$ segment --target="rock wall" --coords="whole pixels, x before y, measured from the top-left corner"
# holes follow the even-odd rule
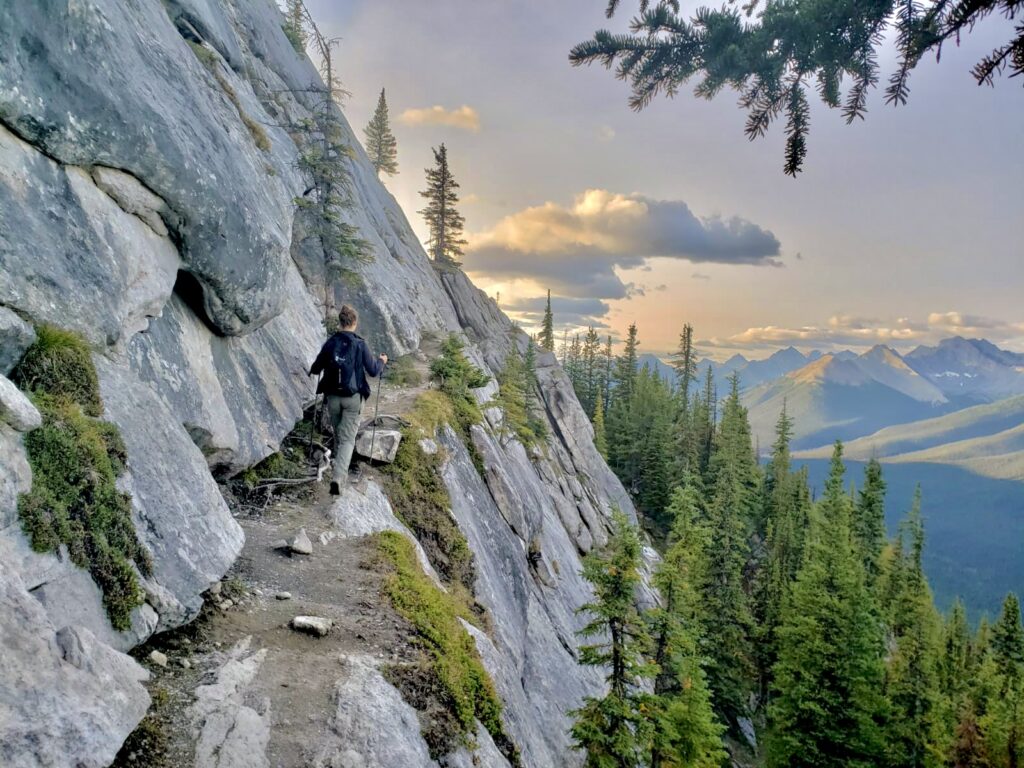
[[[99,592],[88,574],[65,557],[32,552],[16,518],[17,495],[31,486],[21,434],[27,428],[12,395],[0,402],[0,764],[106,766],[145,710],[144,672],[124,652],[155,633],[192,620],[202,605],[202,593],[229,568],[243,543],[214,478],[230,475],[272,453],[299,417],[312,389],[304,373],[322,338],[323,266],[309,251],[293,200],[304,191],[296,168],[297,149],[285,127],[309,115],[309,86],[320,81],[309,59],[294,53],[273,0],[119,0],[0,2],[0,376],[6,374],[33,338],[28,323],[49,322],[81,332],[93,347],[107,418],[119,426],[129,450],[124,489],[131,493],[139,538],[154,557],[144,605],[133,613],[132,630],[118,633],[107,622]],[[440,436],[449,457],[443,471],[455,508],[452,511],[476,554],[480,599],[495,618],[494,633],[474,636],[503,698],[507,729],[531,766],[572,765],[565,713],[586,693],[600,689],[600,676],[577,667],[575,633],[581,621],[573,612],[590,594],[579,576],[579,555],[606,540],[610,509],[635,513],[621,486],[591,444],[590,426],[554,356],[540,355],[540,389],[552,429],[546,448],[533,453],[501,433],[499,411],[473,430],[475,450],[484,458],[482,478],[464,447],[450,431]],[[524,350],[526,337],[458,271],[439,275],[430,264],[397,203],[380,183],[348,126],[354,206],[346,214],[374,258],[353,267],[359,279],[329,286],[330,300],[357,304],[371,340],[394,355],[416,349],[424,332],[463,331],[470,356],[494,373],[513,344]],[[338,722],[372,716],[375,704],[357,699],[365,689],[357,684],[339,688]],[[392,697],[377,678],[365,696]]]

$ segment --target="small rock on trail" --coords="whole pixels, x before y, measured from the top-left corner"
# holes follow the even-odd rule
[[[306,555],[312,555],[312,543],[307,534],[305,528],[302,528],[296,536],[289,543],[289,548],[292,553]]]
[[[153,650],[149,655],[149,660],[153,663],[161,667],[168,667],[168,657],[163,653],[157,650]]]
[[[294,630],[321,637],[326,636],[329,632],[333,625],[333,621],[327,618],[312,616],[297,616],[291,620],[289,626]]]

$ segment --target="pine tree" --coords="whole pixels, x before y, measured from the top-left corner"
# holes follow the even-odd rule
[[[640,582],[640,541],[636,531],[621,512],[615,512],[613,533],[605,550],[592,552],[584,558],[583,576],[593,586],[595,599],[578,610],[589,615],[590,620],[580,632],[581,637],[598,639],[594,644],[580,646],[579,652],[580,664],[606,669],[607,692],[601,697],[586,697],[581,708],[571,713],[574,720],[571,732],[576,747],[585,752],[585,765],[589,768],[633,768],[641,764],[650,750],[645,717],[639,712],[644,695],[639,685],[654,672],[643,657],[649,641],[645,626],[634,604],[634,592]]]
[[[864,484],[858,495],[853,525],[854,537],[860,551],[869,588],[874,585],[880,574],[880,559],[886,538],[884,514],[884,505],[886,485],[882,475],[882,467],[878,460],[873,457],[865,467]]]
[[[978,726],[983,736],[987,758],[992,768],[1018,768],[1024,764],[1024,629],[1021,624],[1020,604],[1015,594],[1009,593],[1004,601],[1000,617],[992,627],[984,658],[977,674],[976,687],[979,713]]]
[[[884,706],[879,696],[883,673],[881,632],[869,604],[860,557],[854,547],[850,527],[850,500],[843,487],[842,447],[837,442],[823,499],[812,511],[803,561],[785,605],[779,633],[779,658],[774,670],[775,695],[769,706],[768,766],[775,768],[866,768],[880,764],[880,738],[877,722]]]
[[[940,665],[940,685],[954,701],[958,701],[967,691],[975,663],[965,607],[963,601],[957,598],[943,627],[942,654]]]
[[[392,176],[398,174],[397,153],[397,141],[390,127],[388,111],[385,95],[385,89],[382,88],[376,109],[372,118],[365,129],[366,145],[366,151],[373,166],[379,177],[382,172]]]
[[[717,398],[715,389],[712,368],[708,366],[706,373],[703,391],[698,408],[694,408],[694,427],[698,460],[698,466],[704,485],[708,487],[711,483],[711,458],[713,450],[717,413]]]
[[[1017,596],[1010,592],[1004,600],[1000,617],[992,627],[990,647],[994,659],[1001,670],[1006,670],[1006,674],[1020,675],[1024,674],[1024,630],[1021,623],[1021,610]]]
[[[867,3],[841,3],[831,6],[828,13],[817,13],[818,6],[804,2],[782,2],[765,13],[754,14],[755,5],[745,6],[745,15],[729,4],[684,15],[678,0],[653,3],[639,0],[640,11],[627,33],[615,34],[600,29],[592,38],[573,47],[569,60],[575,65],[600,63],[631,84],[630,106],[638,110],[648,105],[659,93],[674,96],[687,81],[696,79],[695,94],[709,100],[723,92],[726,82],[734,87],[739,105],[748,111],[746,133],[749,139],[765,136],[771,123],[784,114],[786,121],[785,173],[794,175],[800,171],[806,154],[810,117],[809,94],[817,92],[827,107],[841,110],[848,123],[867,115],[867,95],[880,79],[879,62],[889,58],[881,48],[892,40],[898,62],[886,89],[886,103],[897,105],[905,103],[909,95],[908,79],[911,71],[933,51],[937,60],[944,45],[959,44],[987,15],[1003,11],[1010,19],[1021,10],[1020,0],[975,0],[969,3],[905,3],[895,0]],[[1010,77],[1024,73],[1024,25],[1017,24],[971,72],[978,83],[992,85],[996,76],[1008,70]],[[613,15],[620,0],[609,0],[606,13]],[[881,34],[890,23],[896,34]]]
[[[672,521],[664,516],[671,489],[673,393],[666,382],[645,364],[634,381],[631,407],[629,411],[631,426],[629,433],[635,441],[627,453],[627,467],[634,467],[635,475],[627,475],[641,511],[663,531],[667,531]]]
[[[769,693],[771,671],[777,659],[777,631],[781,621],[783,607],[801,564],[805,532],[807,528],[810,507],[805,475],[792,473],[790,447],[793,425],[784,402],[776,427],[776,436],[771,457],[766,468],[762,490],[762,514],[765,556],[757,578],[756,607],[755,615],[758,621],[758,664],[762,695]]]
[[[600,358],[601,342],[595,328],[591,325],[584,339],[581,352],[581,372],[582,394],[581,403],[588,415],[593,418],[596,402],[600,395],[601,389],[601,362]]]
[[[732,391],[723,410],[723,418],[715,439],[715,450],[710,462],[709,476],[713,483],[708,515],[711,532],[707,572],[702,587],[702,601],[705,606],[709,662],[707,669],[717,712],[728,723],[735,724],[749,713],[748,702],[754,676],[753,620],[750,602],[746,589],[745,572],[750,556],[749,537],[756,498],[757,471],[746,412],[740,403],[738,381],[734,381]]]
[[[283,27],[285,34],[298,54],[304,54],[309,37],[305,27],[306,21],[306,12],[302,0],[286,0],[285,9],[285,23]]]
[[[616,360],[614,376],[615,388],[615,395],[616,399],[628,400],[632,394],[635,379],[638,372],[638,348],[639,344],[637,327],[635,323],[629,326],[623,352]]]
[[[372,253],[367,242],[358,236],[357,228],[345,221],[346,211],[352,208],[350,162],[352,151],[347,142],[347,131],[337,105],[337,98],[341,89],[332,64],[332,50],[336,40],[326,38],[306,11],[301,0],[288,4],[288,19],[304,36],[302,46],[308,38],[320,54],[323,85],[309,88],[310,115],[288,126],[299,150],[296,163],[307,184],[306,192],[294,199],[303,230],[308,238],[317,242],[322,256],[322,305],[325,325],[330,322],[340,281],[351,271],[352,262],[372,260]]]
[[[676,374],[677,388],[684,411],[688,406],[690,393],[690,389],[697,376],[697,359],[693,344],[693,327],[688,322],[684,326],[680,335],[679,348],[671,355],[672,365]]]
[[[918,487],[912,508],[904,525],[911,543],[910,551],[907,555],[897,598],[890,621],[890,635],[886,674],[885,692],[892,709],[886,734],[887,764],[897,768],[922,768],[926,766],[937,766],[938,744],[940,740],[939,679],[939,661],[940,633],[938,617],[922,566],[924,530],[921,514],[921,495]]]
[[[594,435],[594,445],[602,457],[607,460],[608,456],[608,450],[604,414],[604,410],[602,398],[598,398],[596,402],[593,421]]]
[[[635,492],[635,483],[638,476],[638,460],[637,451],[639,446],[638,421],[633,415],[633,394],[637,373],[637,349],[638,345],[636,324],[632,324],[629,328],[623,353],[616,359],[613,376],[614,382],[610,406],[606,412],[607,430],[609,437],[609,464],[629,490]]]
[[[468,243],[463,237],[464,218],[458,213],[457,206],[459,199],[457,191],[459,187],[449,169],[446,146],[442,143],[439,148],[433,150],[435,162],[434,167],[426,169],[427,189],[419,194],[428,201],[426,207],[419,212],[424,218],[429,228],[428,251],[436,264],[450,266],[459,266],[464,246]]]
[[[551,301],[551,292],[548,288],[547,295],[547,299],[544,314],[542,328],[539,339],[540,346],[546,351],[553,352],[555,348],[554,329],[553,315]]]
[[[651,767],[690,766],[697,768],[718,768],[727,756],[722,745],[723,729],[714,717],[708,687],[697,648],[701,630],[698,618],[698,600],[694,585],[702,579],[708,539],[707,530],[699,519],[699,496],[692,483],[686,483],[674,491],[668,512],[674,520],[665,557],[656,572],[654,582],[663,599],[662,605],[647,612],[646,617],[653,642],[653,661],[657,668],[649,714],[652,726],[652,742]]]
[[[602,393],[604,404],[604,410],[607,412],[610,405],[611,395],[611,391],[613,380],[613,365],[614,359],[612,349],[612,341],[610,333],[606,338],[604,349],[602,353],[602,363],[603,367],[602,384]]]

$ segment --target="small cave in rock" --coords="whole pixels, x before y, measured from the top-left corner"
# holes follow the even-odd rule
[[[204,287],[196,276],[185,270],[179,270],[176,279],[173,291],[183,302],[204,324],[211,332],[217,335],[222,335],[220,331],[214,324],[207,313],[204,294]]]

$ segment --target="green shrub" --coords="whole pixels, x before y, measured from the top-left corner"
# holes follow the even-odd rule
[[[88,570],[103,593],[103,601],[112,625],[119,630],[129,629],[131,610],[143,603],[144,595],[131,562],[145,575],[149,575],[151,564],[148,554],[138,541],[132,520],[130,497],[117,489],[115,480],[124,471],[126,458],[125,447],[115,426],[86,415],[80,406],[64,395],[57,396],[37,391],[31,397],[43,417],[42,426],[26,435],[25,444],[33,474],[33,485],[30,492],[19,497],[18,508],[23,528],[30,539],[33,549],[42,552],[58,551],[61,544],[66,545],[70,557],[75,564]]]
[[[482,459],[472,442],[470,427],[483,421],[483,413],[470,390],[484,386],[491,380],[486,374],[470,362],[464,353],[464,343],[454,332],[442,343],[440,355],[431,363],[430,372],[438,380],[440,391],[446,395],[451,405],[452,418],[448,421],[462,436],[475,466],[482,474]]]
[[[64,544],[73,563],[88,570],[103,593],[103,603],[113,626],[121,631],[129,628],[131,610],[142,604],[144,596],[131,562],[147,576],[150,569],[150,558],[137,539],[131,516],[131,498],[117,489],[116,480],[126,469],[127,451],[116,425],[96,419],[103,411],[98,380],[87,342],[78,334],[49,325],[39,325],[36,340],[12,374],[13,380],[30,395],[43,418],[42,426],[25,436],[25,445],[33,475],[32,491],[19,497],[18,508],[22,526],[36,552],[56,552]]]
[[[528,357],[526,361],[514,347],[508,355],[504,368],[498,377],[500,389],[495,402],[502,408],[504,415],[504,428],[516,436],[524,445],[529,446],[540,442],[546,434],[546,423],[534,414],[532,391],[535,385],[535,373],[531,368]]]
[[[388,531],[378,534],[378,549],[393,570],[386,577],[384,589],[395,609],[413,625],[419,642],[426,654],[429,672],[438,685],[441,702],[459,728],[459,738],[467,744],[475,732],[475,721],[479,720],[510,759],[518,763],[518,755],[503,730],[500,719],[502,705],[491,679],[482,663],[473,640],[458,619],[471,619],[464,607],[451,595],[439,589],[420,567],[414,546],[403,534]],[[436,734],[424,734],[429,744],[443,744],[446,740]]]
[[[308,475],[309,471],[308,465],[302,453],[301,445],[293,445],[286,450],[273,453],[258,463],[244,470],[238,477],[246,490],[251,491],[262,481],[271,478],[299,479]]]
[[[441,346],[441,353],[431,364],[430,369],[432,375],[440,380],[442,390],[454,394],[470,396],[466,390],[485,386],[490,380],[488,376],[469,361],[464,352],[464,344],[457,334],[451,333]]]
[[[81,405],[87,415],[100,417],[103,409],[98,379],[91,357],[91,351],[86,341],[78,334],[45,323],[36,327],[37,338],[11,375],[12,380],[26,392],[45,392],[55,396],[64,396]]]
[[[295,50],[297,54],[305,54],[305,42],[300,32],[295,29],[292,25],[287,23],[282,25],[282,29],[285,35]]]

